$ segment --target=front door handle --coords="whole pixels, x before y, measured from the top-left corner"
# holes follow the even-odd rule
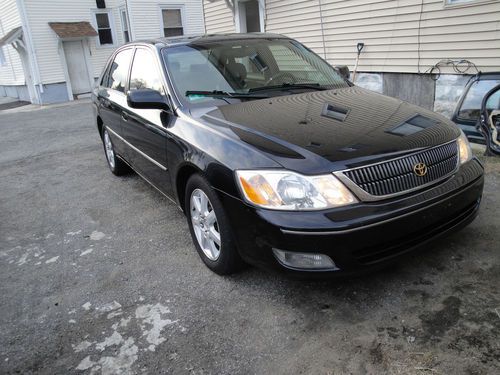
[[[126,112],[122,112],[121,116],[124,121],[128,121],[130,117],[129,116]]]

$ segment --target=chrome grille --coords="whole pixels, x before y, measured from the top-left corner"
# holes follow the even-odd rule
[[[458,155],[457,142],[456,141],[422,151],[402,158],[396,159],[381,163],[344,171],[343,174],[356,184],[360,188],[367,193],[376,197],[395,195],[421,187],[438,181],[454,172],[458,164]],[[419,163],[425,163],[427,167],[427,173],[423,176],[417,176],[414,171],[414,166]]]

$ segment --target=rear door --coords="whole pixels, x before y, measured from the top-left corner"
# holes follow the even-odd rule
[[[479,128],[486,140],[487,148],[487,154],[494,155],[500,155],[500,84],[488,92],[483,100],[481,108],[481,115],[479,123]]]
[[[123,119],[122,123],[124,138],[130,145],[132,149],[131,161],[135,169],[145,178],[163,192],[167,194],[171,194],[171,184],[167,168],[167,154],[166,150],[167,140],[167,126],[174,118],[172,113],[158,109],[137,109],[126,106],[123,112]],[[144,47],[137,47],[131,68],[129,86],[130,91],[142,89],[156,90],[162,94],[167,95],[160,70],[158,59],[154,52]]]
[[[107,72],[103,77],[98,92],[99,112],[104,125],[110,130],[110,134],[115,150],[119,155],[128,160],[128,151],[123,141],[122,117],[123,108],[126,106],[126,100],[125,89],[131,61],[133,54],[133,48],[128,48],[117,53],[110,65]]]
[[[491,76],[481,77],[471,82],[466,88],[458,104],[455,112],[452,118],[453,121],[460,126],[460,127],[471,141],[479,143],[484,143],[484,139],[480,133],[476,130],[476,124],[479,119],[481,108],[481,103],[487,92],[500,83],[500,76],[492,75]]]

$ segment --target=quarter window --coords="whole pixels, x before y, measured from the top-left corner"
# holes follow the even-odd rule
[[[184,34],[184,29],[182,21],[182,17],[181,8],[175,9],[162,9],[163,34],[166,37],[176,36],[180,36]]]
[[[115,57],[110,68],[109,72],[109,76],[108,87],[121,92],[125,92],[126,83],[132,55],[133,49],[127,49],[118,53]]]
[[[99,41],[99,45],[114,45],[114,41],[113,34],[111,19],[109,12],[104,12],[98,11],[94,13],[95,19],[95,23],[97,27],[98,37]]]
[[[130,90],[147,89],[156,90],[163,94],[164,92],[161,78],[159,74],[154,56],[146,50],[142,49],[137,49],[135,55],[131,71],[130,84]]]
[[[106,87],[110,87],[109,84],[109,67],[106,67],[105,73],[104,73],[100,83],[101,86]]]

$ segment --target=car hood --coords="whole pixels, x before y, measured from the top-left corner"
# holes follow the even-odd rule
[[[349,87],[335,90],[317,91],[223,105],[212,108],[201,116],[205,123],[230,129],[231,133],[242,141],[255,147],[271,156],[285,167],[312,173],[316,170],[331,169],[334,162],[336,169],[352,167],[370,162],[382,161],[453,140],[459,136],[459,130],[450,120],[433,112],[405,102],[357,87]]]

